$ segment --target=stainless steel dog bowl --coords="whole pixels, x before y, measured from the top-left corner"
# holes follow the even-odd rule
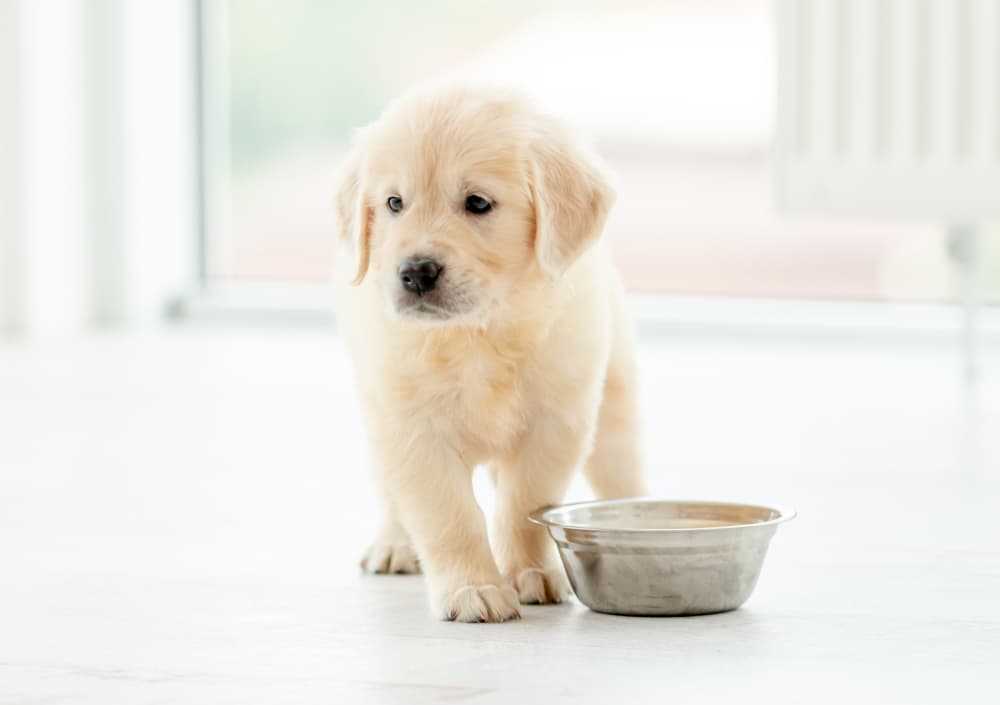
[[[714,502],[683,502],[634,499],[588,502],[541,509],[529,515],[532,522],[545,526],[556,543],[572,587],[580,600],[594,611],[627,615],[694,615],[734,610],[746,601],[755,587],[770,540],[780,523],[795,517],[793,511],[761,506]]]

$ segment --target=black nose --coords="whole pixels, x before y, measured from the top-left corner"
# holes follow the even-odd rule
[[[443,267],[436,261],[425,258],[408,258],[401,263],[398,270],[400,280],[404,288],[418,295],[422,295],[434,289],[437,280]]]

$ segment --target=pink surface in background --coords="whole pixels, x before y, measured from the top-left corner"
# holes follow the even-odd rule
[[[765,156],[619,155],[605,154],[617,177],[619,198],[605,231],[629,290],[699,294],[864,299],[886,299],[882,278],[886,257],[912,237],[942,238],[934,227],[909,223],[841,221],[779,217],[773,205],[769,167]],[[283,159],[257,171],[233,189],[231,232],[217,254],[221,276],[227,279],[321,281],[328,277],[333,263],[332,186],[339,155],[316,150]],[[904,297],[895,292],[893,298],[935,300],[942,294],[931,282],[908,287]]]

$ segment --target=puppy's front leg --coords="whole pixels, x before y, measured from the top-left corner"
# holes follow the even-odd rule
[[[514,590],[504,583],[490,550],[484,517],[473,494],[470,468],[465,465],[445,439],[425,433],[408,443],[400,444],[399,439],[384,445],[389,455],[382,466],[386,468],[385,482],[397,509],[399,518],[415,544],[423,571],[427,577],[432,610],[444,619],[468,622],[500,622],[519,617],[518,599]]]
[[[521,603],[558,603],[569,593],[569,585],[546,530],[529,522],[527,514],[541,507],[560,503],[573,473],[582,460],[590,435],[587,425],[569,422],[556,418],[545,418],[533,423],[515,453],[496,464],[497,503],[494,523],[497,560],[503,573],[515,587]]]

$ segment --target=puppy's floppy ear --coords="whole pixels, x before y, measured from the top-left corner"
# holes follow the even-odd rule
[[[335,199],[335,206],[338,234],[344,246],[339,252],[350,255],[349,260],[352,273],[351,284],[356,286],[362,282],[368,269],[370,257],[370,238],[372,211],[365,196],[361,181],[362,150],[357,143],[350,152],[340,173]]]
[[[597,159],[576,142],[557,124],[543,125],[536,134],[529,150],[532,174],[531,187],[535,219],[535,256],[542,270],[552,281],[562,275],[588,247],[597,241],[603,229],[609,211],[615,199],[615,193]]]

